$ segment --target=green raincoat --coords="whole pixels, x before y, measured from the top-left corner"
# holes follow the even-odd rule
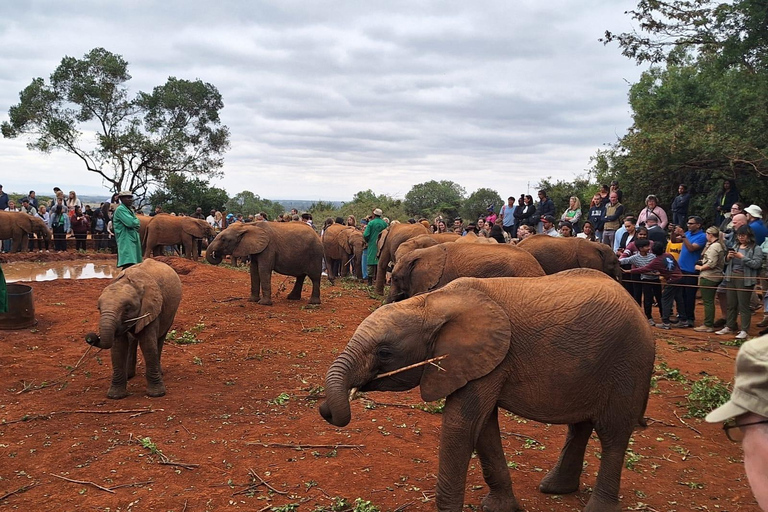
[[[378,256],[377,254],[378,250],[377,243],[380,233],[388,227],[385,221],[379,217],[374,217],[367,225],[364,231],[363,236],[368,246],[367,249],[367,260],[366,264],[369,266],[378,265]]]
[[[115,210],[112,222],[118,250],[117,266],[122,267],[126,265],[142,263],[142,251],[139,233],[140,222],[133,211],[121,203]]]
[[[0,313],[6,313],[8,310],[7,289],[4,274],[0,266]]]

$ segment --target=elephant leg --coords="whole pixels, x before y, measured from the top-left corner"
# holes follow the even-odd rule
[[[306,277],[306,274],[302,274],[298,276],[297,275],[294,285],[293,289],[287,297],[288,300],[300,300],[303,287],[304,281]]]
[[[320,289],[321,277],[319,274],[314,278],[310,276],[310,278],[312,285],[312,290],[310,298],[308,304],[321,304],[320,295]],[[302,282],[303,284],[303,277]]]
[[[602,450],[599,470],[595,486],[584,512],[620,512],[619,495],[621,472],[623,468],[625,454],[633,428],[632,424],[618,424],[615,420],[607,425],[601,425],[599,422],[594,426],[600,440]]]
[[[522,510],[513,493],[511,481],[501,441],[498,420],[498,409],[496,406],[481,432],[475,447],[481,462],[484,480],[488,484],[490,492],[482,501],[483,510],[487,512],[517,512]]]
[[[127,387],[127,376],[126,374],[128,343],[127,335],[122,335],[114,340],[110,350],[113,370],[113,375],[111,385],[106,396],[111,399],[121,399],[128,396]]]
[[[259,266],[257,263],[257,270],[256,274],[258,275],[261,287],[262,296],[258,303],[261,305],[272,305],[271,292],[271,283],[272,265],[263,264]],[[253,266],[251,268],[253,271]]]
[[[334,262],[336,260],[326,258],[325,263],[326,271],[328,279],[331,285],[335,284],[336,275],[335,271]]]
[[[29,234],[25,233],[24,233],[21,240],[20,247],[20,251],[23,252],[29,252]]]
[[[137,355],[138,343],[137,339],[133,336],[129,335],[128,342],[128,347],[126,359],[126,369],[127,379],[131,379],[135,376],[136,372]]]
[[[261,303],[260,299],[261,285],[261,281],[259,273],[259,269],[256,258],[251,257],[250,268],[251,290],[250,296],[248,300],[252,302],[256,302]],[[233,256],[233,262],[235,259]]]
[[[585,450],[593,429],[593,424],[589,421],[569,425],[565,444],[561,451],[557,464],[544,478],[540,484],[539,488],[541,492],[552,494],[568,494],[578,490],[583,464]]]
[[[160,361],[160,352],[156,326],[149,325],[139,335],[139,345],[141,348],[146,367],[147,391],[147,395],[151,397],[158,397],[166,395],[166,389],[163,382]]]

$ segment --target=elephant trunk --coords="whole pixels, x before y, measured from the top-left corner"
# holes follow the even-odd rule
[[[326,401],[321,404],[319,409],[322,417],[328,422],[338,427],[344,427],[350,422],[351,416],[349,397],[349,393],[352,386],[350,384],[353,380],[350,372],[359,365],[351,353],[346,350],[338,356],[327,372],[325,389],[326,397]]]
[[[114,341],[115,333],[118,327],[118,320],[114,312],[108,312],[102,312],[99,324],[99,335],[92,333],[86,334],[86,342],[91,345],[103,349],[111,349]]]
[[[219,265],[222,261],[222,255],[215,250],[209,245],[206,251],[206,260],[211,264],[215,265]]]

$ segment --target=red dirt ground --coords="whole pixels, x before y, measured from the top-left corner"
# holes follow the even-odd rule
[[[143,366],[129,385],[130,397],[116,402],[105,398],[112,371],[108,352],[93,350],[86,354],[85,333],[98,330],[97,298],[108,280],[32,282],[38,324],[34,328],[0,332],[0,461],[0,506],[21,510],[177,511],[266,510],[272,507],[331,510],[338,498],[367,500],[384,510],[433,511],[441,416],[412,407],[422,404],[417,389],[407,393],[371,393],[352,404],[353,417],[349,427],[338,429],[323,421],[317,410],[326,370],[362,320],[381,303],[363,286],[347,280],[332,286],[323,281],[321,307],[307,307],[308,287],[301,302],[285,300],[294,279],[274,275],[275,305],[269,308],[245,301],[250,290],[247,272],[167,257],[182,279],[185,294],[174,324],[176,335],[200,340],[194,344],[167,342],[163,357],[167,395],[161,398],[146,398]],[[650,427],[635,432],[622,479],[622,509],[652,511],[758,511],[743,470],[741,448],[729,442],[719,427],[687,416],[686,398],[691,385],[667,379],[678,371],[691,382],[710,374],[730,382],[737,348],[710,343],[709,338],[687,330],[657,331],[657,388],[653,390],[647,412]],[[501,417],[504,446],[518,498],[527,511],[579,511],[588,500],[599,462],[599,445],[594,438],[588,447],[581,489],[572,495],[552,496],[539,493],[537,484],[555,461],[564,438],[564,426],[545,426],[504,413]],[[475,510],[487,491],[477,459],[470,461],[465,501]],[[40,259],[40,255],[5,256],[5,259]],[[49,260],[74,256],[46,255]]]

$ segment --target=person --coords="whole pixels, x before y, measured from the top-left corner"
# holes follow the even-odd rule
[[[75,251],[87,251],[87,235],[90,228],[90,218],[84,214],[79,206],[76,206],[70,222],[71,229],[75,239]]]
[[[678,225],[672,235],[672,240],[676,242],[682,242],[681,251],[678,260],[679,266],[683,274],[683,302],[685,309],[685,317],[687,322],[679,322],[678,327],[683,328],[694,327],[696,294],[698,281],[698,275],[695,269],[696,262],[701,258],[701,254],[706,242],[706,235],[701,229],[704,220],[698,216],[691,216],[687,221],[687,231]]]
[[[680,184],[678,187],[678,194],[674,199],[671,205],[670,210],[672,214],[672,223],[679,225],[683,224],[687,218],[690,200],[691,196],[685,184]]]
[[[54,250],[60,252],[67,250],[66,234],[70,231],[70,221],[67,208],[63,201],[63,196],[59,196],[56,203],[51,212],[49,218],[49,225],[51,228],[53,234]]]
[[[493,224],[489,233],[489,238],[495,239],[498,243],[503,244],[509,242],[509,235],[503,228],[503,219],[500,215]]]
[[[733,442],[741,442],[743,452],[744,466],[750,486],[759,506],[764,512],[768,512],[768,337],[764,336],[744,343],[740,348],[736,357],[733,390],[728,401],[708,414],[705,419],[708,423],[717,423],[724,422],[723,429],[728,439]]]
[[[743,340],[747,339],[750,325],[752,312],[750,306],[751,295],[757,280],[763,257],[761,248],[755,242],[754,234],[748,226],[741,226],[736,232],[738,243],[733,247],[729,248],[726,257],[725,275],[727,306],[726,326],[715,333],[719,335],[729,334],[737,331],[736,316],[740,316],[741,324],[736,339]]]
[[[747,216],[748,224],[754,235],[756,244],[761,245],[765,241],[768,230],[765,226],[762,219],[762,210],[759,206],[752,204],[745,208],[744,212]]]
[[[609,194],[609,203],[606,205],[604,215],[602,219],[603,225],[603,233],[602,242],[609,245],[612,249],[616,231],[619,227],[621,223],[621,219],[624,214],[624,206],[619,202],[617,193],[613,192]]]
[[[569,206],[562,215],[560,221],[566,221],[570,223],[574,231],[578,231],[580,221],[582,214],[580,200],[575,196],[571,196],[569,200]]]
[[[733,219],[735,215],[741,214],[746,215],[744,211],[744,206],[742,203],[738,202],[732,205],[729,212],[725,212],[724,219],[719,226],[721,233],[732,232],[733,224]]]
[[[439,234],[443,234],[448,233],[447,227],[444,221],[444,220],[441,219],[437,221],[437,224],[434,232]]]
[[[739,193],[734,179],[725,179],[722,185],[722,189],[717,195],[714,206],[715,210],[715,225],[721,224],[725,218],[725,214],[729,211],[729,206],[739,201]]]
[[[553,200],[547,196],[547,192],[544,190],[539,190],[538,194],[539,200],[538,206],[536,208],[537,215],[539,218],[537,225],[537,233],[544,233],[544,218],[551,215],[554,219],[555,213],[555,208]],[[553,226],[554,228],[554,222],[552,222]]]
[[[724,231],[721,228],[720,238],[727,250],[734,247],[738,243],[735,232],[741,227],[747,225],[747,218],[745,214],[741,213],[737,213],[731,217],[730,228]],[[714,328],[721,328],[726,325],[727,309],[727,302],[725,281],[721,281],[716,292],[716,296],[721,316],[714,323]]]
[[[451,232],[458,234],[462,234],[463,230],[462,222],[462,218],[457,216],[453,221],[453,225],[450,231]],[[439,217],[438,222],[443,219]]]
[[[40,205],[38,212],[38,215],[43,221],[47,226],[50,226],[49,219],[50,221],[50,214],[47,209],[45,205]],[[49,240],[45,239],[38,235],[37,237],[38,243],[38,249],[41,253],[44,248],[47,253],[49,250]]]
[[[609,197],[610,189],[609,185],[603,184],[600,187],[598,194],[600,197],[600,202],[601,206],[607,206],[610,201]]]
[[[515,218],[514,214],[517,207],[514,196],[510,196],[508,199],[508,203],[502,206],[498,216],[502,219],[502,228],[508,234],[510,238],[514,236],[515,232]]]
[[[626,243],[624,246],[621,245],[622,239],[627,232],[626,226],[628,221],[632,224],[633,234],[635,229],[636,223],[636,217],[632,215],[626,215],[622,220],[620,226],[616,231],[614,235],[614,239],[612,247],[613,251],[615,252],[619,251],[620,247],[626,247]]]
[[[131,207],[133,203],[133,195],[132,191],[125,190],[118,192],[118,197],[122,203],[115,209],[112,221],[113,230],[115,234],[118,254],[117,259],[117,266],[123,270],[131,266],[142,262],[142,252],[139,234],[140,222]]]
[[[628,245],[635,239],[636,235],[636,228],[633,217],[627,216],[624,220],[624,232],[619,240],[618,247],[616,251],[618,257],[622,257],[623,254]]]
[[[633,288],[633,295],[638,305],[642,304],[644,312],[648,321],[650,326],[655,326],[652,315],[652,306],[655,299],[663,316],[661,309],[662,300],[660,282],[658,276],[653,273],[644,273],[639,275],[640,279],[632,282]],[[651,242],[647,239],[639,239],[632,242],[638,253],[620,257],[619,262],[621,266],[629,265],[636,268],[648,265],[656,257],[650,252],[651,246]],[[634,275],[630,273],[626,275]]]
[[[556,219],[551,215],[547,215],[542,217],[542,233],[554,237],[560,236],[555,226]]]
[[[0,211],[4,211],[8,208],[9,198],[8,194],[3,191],[3,188],[1,184],[0,187]]]
[[[94,249],[97,251],[107,249],[108,236],[107,235],[107,222],[104,217],[104,212],[103,208],[97,208],[94,212],[91,222],[91,231],[94,244]]]
[[[37,197],[36,199],[36,194],[34,190],[30,190],[27,198],[28,198],[30,204],[37,210],[39,210],[40,205],[39,204]]]
[[[682,280],[682,273],[677,262],[672,254],[665,252],[665,248],[663,244],[659,243],[654,243],[651,250],[655,257],[651,262],[643,266],[634,268],[627,270],[622,269],[622,272],[627,272],[635,274],[652,273],[656,273],[665,278],[666,283],[663,288],[661,296],[662,312],[662,323],[655,326],[667,330],[671,329],[670,319],[672,310],[673,302],[677,305],[678,312],[681,317],[679,322],[686,322],[685,314],[685,310],[682,303],[682,289],[679,285]]]
[[[583,223],[581,232],[576,235],[576,237],[586,239],[592,241],[597,241],[595,233],[592,222],[593,221],[587,220]]]
[[[523,240],[535,234],[535,228],[526,224],[524,224],[519,227],[517,234],[518,241]]]
[[[566,238],[570,238],[574,236],[574,231],[573,227],[571,223],[567,221],[562,221],[559,223],[558,236]]]
[[[536,207],[533,203],[532,195],[525,195],[523,199],[523,204],[518,206],[514,214],[515,217],[518,221],[518,225],[520,226],[524,225],[535,226],[537,221],[536,218]]]
[[[219,227],[217,223],[215,213],[216,215],[216,212],[214,208],[209,211],[209,215],[205,218],[205,220],[215,231]]]
[[[646,198],[645,202],[646,206],[640,213],[637,219],[640,226],[645,225],[648,214],[654,214],[658,219],[658,224],[661,229],[666,229],[668,222],[668,218],[666,213],[663,208],[658,205],[658,198],[654,194],[650,194]]]
[[[82,209],[82,203],[76,194],[74,190],[71,190],[66,201],[66,205],[68,209],[70,217],[74,216],[75,207],[78,206]]]
[[[600,194],[595,194],[590,203],[588,210],[588,219],[592,227],[596,241],[602,241],[603,219],[605,213],[605,209]]]
[[[488,226],[490,231],[490,226],[493,226],[497,218],[497,214],[495,213],[495,209],[493,204],[492,204],[487,207],[487,214],[488,214],[484,219]]]
[[[357,225],[356,218],[354,215],[351,214],[347,217],[346,221],[346,225],[353,228],[358,229]]]
[[[646,216],[645,223],[645,227],[647,228],[648,238],[652,243],[658,242],[666,245],[667,241],[667,232],[658,225],[658,217],[654,214],[651,213]]]
[[[476,228],[476,234],[480,237],[488,238],[488,232],[486,229],[486,223],[484,218],[483,217],[479,217],[475,224]]]
[[[383,213],[380,208],[373,209],[373,218],[367,224],[363,233],[363,237],[367,245],[367,256],[366,260],[367,268],[367,282],[369,286],[373,285],[373,281],[377,277],[378,251],[377,241],[379,236],[383,230],[387,228],[387,225],[382,218]]]
[[[29,198],[23,198],[22,201],[22,206],[20,211],[26,213],[31,216],[35,217],[39,216],[38,213],[37,208],[30,204]]]
[[[8,308],[7,287],[5,278],[2,270],[2,266],[0,266],[0,313],[8,313]]]
[[[618,197],[619,202],[622,202],[623,198],[623,191],[620,189],[618,180],[612,180],[610,183],[609,192],[616,192]]]
[[[720,232],[717,227],[712,226],[706,229],[707,243],[702,252],[702,258],[695,266],[695,270],[699,272],[699,284],[701,296],[704,307],[704,323],[693,330],[695,331],[709,333],[714,332],[715,298],[717,288],[723,279],[723,272],[727,250],[720,239]]]

